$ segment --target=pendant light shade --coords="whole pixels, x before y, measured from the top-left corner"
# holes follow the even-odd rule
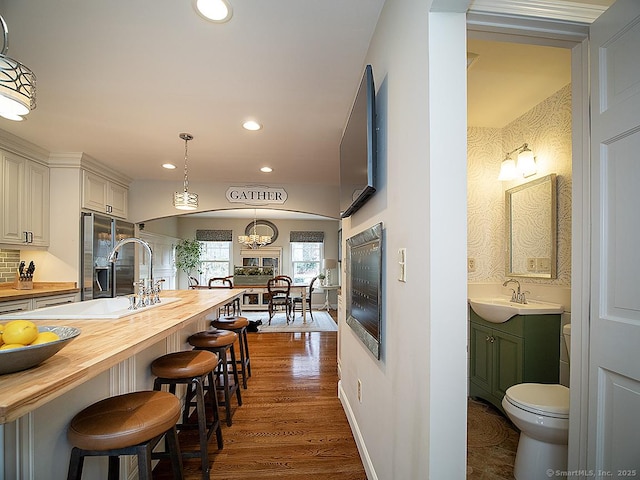
[[[32,110],[36,108],[36,79],[35,75],[29,68],[17,61],[5,55],[8,49],[8,29],[4,18],[0,15],[0,22],[3,33],[3,46],[0,55],[0,116],[10,120],[19,121],[23,121],[23,116],[28,114]]]
[[[174,207],[179,210],[194,210],[198,208],[198,195],[188,191],[188,168],[187,164],[188,160],[188,151],[187,149],[188,141],[194,138],[190,133],[182,133],[178,136],[185,141],[184,173],[184,188],[182,192],[174,192],[173,203]]]

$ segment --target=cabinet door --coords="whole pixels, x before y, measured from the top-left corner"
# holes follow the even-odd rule
[[[46,297],[36,298],[33,299],[33,308],[35,309],[54,306],[72,303],[79,301],[79,294],[65,294],[63,295],[55,295]]]
[[[502,398],[509,387],[522,382],[523,362],[523,339],[497,330],[492,330],[493,346],[494,378],[492,393],[497,397]]]
[[[100,212],[107,213],[108,181],[103,177],[84,171],[83,176],[82,207]]]
[[[29,232],[29,243],[40,246],[48,246],[49,244],[50,216],[49,203],[50,188],[49,177],[49,168],[43,165],[37,164],[33,162],[27,162],[25,171],[26,187],[25,198],[26,206],[24,222],[24,229]]]
[[[493,354],[492,331],[484,326],[471,322],[470,325],[470,380],[488,392],[492,392],[493,358]]]
[[[23,222],[25,207],[25,197],[24,192],[26,159],[8,154],[2,154],[2,167],[1,171],[2,179],[2,207],[0,212],[1,218],[1,241],[6,243],[17,244],[21,244],[25,242],[25,236],[23,228]]]
[[[117,184],[113,183],[109,183],[108,186],[108,197],[107,195],[109,209],[109,213],[120,218],[126,219],[128,214],[128,189]]]
[[[4,302],[0,302],[0,314],[9,314],[18,312],[27,311],[31,310],[31,299],[25,299],[23,300],[10,301]]]

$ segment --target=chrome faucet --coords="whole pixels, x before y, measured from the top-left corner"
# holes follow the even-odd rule
[[[508,279],[503,283],[503,287],[507,287],[510,283],[515,283],[517,286],[517,291],[514,289],[512,289],[512,294],[511,301],[516,303],[520,303],[519,298],[520,300],[521,296],[520,284],[517,280],[513,279]]]
[[[153,258],[152,250],[149,244],[145,241],[139,238],[133,237],[127,237],[117,242],[117,243],[111,252],[108,257],[108,262],[115,263],[117,260],[118,254],[118,250],[124,245],[130,243],[137,243],[143,246],[147,250],[149,258],[149,277],[148,281],[149,285],[153,285],[153,263],[152,256]],[[140,296],[143,297],[144,287],[144,282],[142,282],[143,286],[141,290]],[[142,297],[138,304],[139,308],[141,303]]]

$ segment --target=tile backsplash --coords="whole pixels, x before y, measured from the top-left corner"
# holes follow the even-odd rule
[[[0,283],[5,283],[14,282],[17,269],[18,269],[20,261],[20,250],[0,249]]]

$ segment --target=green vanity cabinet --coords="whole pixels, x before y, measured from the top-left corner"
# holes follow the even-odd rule
[[[531,382],[540,383],[559,383],[560,331],[561,319],[559,314],[535,315],[517,315],[501,324],[491,323],[483,319],[470,308],[470,326],[469,339],[470,361],[469,369],[470,385],[470,396],[483,398],[502,410],[501,402],[507,389],[514,384]]]

